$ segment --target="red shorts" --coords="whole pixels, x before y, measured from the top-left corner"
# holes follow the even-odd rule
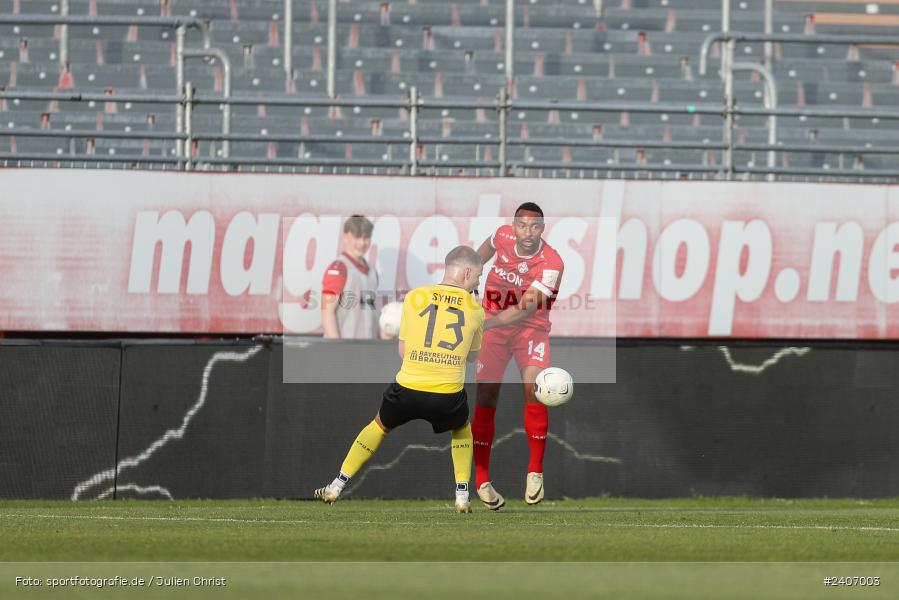
[[[477,382],[502,382],[509,360],[514,357],[519,372],[529,366],[536,366],[542,369],[551,366],[549,336],[547,331],[528,328],[503,327],[488,330],[484,335],[477,363]]]

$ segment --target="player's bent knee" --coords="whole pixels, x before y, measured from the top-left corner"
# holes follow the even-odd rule
[[[381,419],[380,413],[378,413],[375,418],[376,423],[384,433],[385,434],[387,434],[392,430],[384,424]]]

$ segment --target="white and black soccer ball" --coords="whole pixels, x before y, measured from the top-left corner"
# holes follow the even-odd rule
[[[554,407],[562,405],[568,402],[573,395],[573,379],[571,375],[563,369],[556,367],[550,367],[543,370],[536,376],[535,383],[535,393],[538,400],[543,404],[550,407]]]
[[[379,326],[381,331],[386,337],[395,338],[399,335],[403,309],[403,302],[390,302],[384,306],[381,310],[379,318]]]

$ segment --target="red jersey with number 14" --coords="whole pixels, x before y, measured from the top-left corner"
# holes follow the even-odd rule
[[[509,326],[517,328],[530,328],[550,332],[549,310],[558,292],[564,267],[561,256],[541,238],[539,247],[535,254],[528,256],[519,255],[516,248],[516,239],[512,226],[504,225],[498,229],[490,239],[490,243],[496,251],[495,260],[489,272],[486,283],[483,305],[488,318],[510,306],[518,304],[526,291],[533,286],[541,293],[541,301],[534,313]]]

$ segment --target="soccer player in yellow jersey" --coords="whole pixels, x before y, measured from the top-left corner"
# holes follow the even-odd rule
[[[415,419],[423,419],[430,423],[435,433],[451,431],[451,452],[456,484],[455,512],[470,513],[469,486],[472,461],[472,438],[467,397],[464,385],[466,362],[476,362],[482,339],[485,316],[484,310],[471,292],[478,287],[484,263],[477,252],[468,246],[458,246],[446,256],[444,276],[440,284],[419,287],[408,293],[404,299],[398,349],[403,362],[395,381],[386,388],[378,414],[359,434],[350,448],[338,475],[331,484],[315,490],[314,496],[329,504],[336,502],[348,482],[371,457],[391,430]]]

